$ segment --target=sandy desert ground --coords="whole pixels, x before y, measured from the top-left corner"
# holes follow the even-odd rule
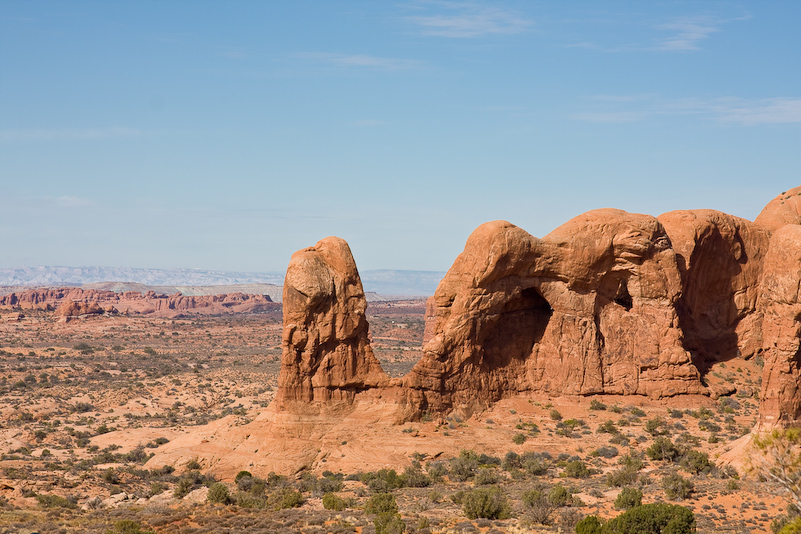
[[[63,323],[47,311],[0,309],[0,533],[144,532],[177,533],[246,532],[375,533],[375,494],[393,493],[406,532],[572,532],[577,520],[592,513],[607,518],[622,513],[614,504],[624,487],[640,490],[643,503],[672,502],[694,510],[698,532],[769,533],[785,513],[788,501],[779,488],[747,472],[748,450],[742,447],[756,420],[761,369],[759,360],[719,362],[709,375],[709,381],[736,391],[727,397],[681,397],[658,400],[641,397],[550,398],[534,396],[510,398],[468,419],[438,416],[400,425],[353,429],[359,438],[342,450],[358,450],[360,440],[386,440],[416,452],[380,471],[360,468],[358,456],[343,456],[288,477],[256,472],[233,479],[205,471],[203,457],[157,469],[147,462],[160,447],[202,428],[228,428],[249,423],[270,404],[275,392],[281,356],[281,311],[239,316],[156,319],[144,317],[98,317]],[[403,376],[419,358],[424,326],[424,301],[372,302],[368,311],[374,350],[390,376]],[[476,487],[495,492],[505,504],[499,519],[468,518],[466,501]]]

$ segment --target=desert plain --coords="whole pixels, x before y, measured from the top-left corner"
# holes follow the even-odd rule
[[[621,514],[622,488],[640,490],[643,503],[670,502],[693,510],[698,532],[767,533],[785,513],[788,500],[779,488],[749,470],[748,434],[757,422],[762,360],[758,357],[716,363],[706,376],[710,384],[735,393],[719,397],[687,395],[658,399],[635,395],[555,396],[536,394],[507,398],[466,418],[436,415],[396,425],[372,424],[368,417],[359,427],[334,429],[341,434],[305,469],[293,472],[262,472],[250,465],[221,472],[204,457],[160,457],[160,451],[203,434],[214,436],[251,423],[267,409],[275,396],[281,361],[282,310],[278,307],[253,313],[159,317],[146,314],[99,314],[65,320],[53,310],[8,306],[0,312],[0,392],[0,533],[130,532],[187,533],[239,532],[366,533],[376,531],[369,501],[376,495],[391,491],[406,532],[572,532],[580,518],[592,514],[607,518]],[[425,300],[372,301],[366,308],[373,351],[390,377],[403,377],[420,358],[425,324]],[[477,488],[497,488],[504,505],[498,519],[468,517],[463,496]],[[368,443],[393,444],[385,457],[370,457]],[[669,442],[676,452],[658,448]]]

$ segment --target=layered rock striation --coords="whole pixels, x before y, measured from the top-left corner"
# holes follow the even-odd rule
[[[370,349],[364,296],[356,267],[345,241],[330,237],[294,255],[287,272],[284,294],[284,347],[277,408],[291,410],[303,403],[353,402],[369,396],[392,400],[407,417],[429,412],[474,411],[505,397],[533,392],[555,395],[627,394],[660,397],[688,394],[724,394],[732,392],[708,388],[704,377],[715,363],[738,357],[764,359],[760,421],[765,425],[798,423],[801,413],[801,187],[774,198],[754,222],[711,210],[675,211],[655,217],[605,208],[580,215],[540,239],[505,221],[488,222],[475,230],[427,305],[424,356],[404,378],[389,380]]]
[[[142,292],[134,291],[118,292],[103,290],[72,288],[44,288],[11,293],[0,297],[0,307],[8,307],[28,309],[56,310],[56,315],[62,317],[75,317],[108,313],[118,313],[172,318],[184,315],[221,315],[233,313],[254,313],[277,309],[281,306],[271,301],[270,296],[233,293],[216,295],[188,296],[179,294],[171,295],[160,294],[153,291]]]

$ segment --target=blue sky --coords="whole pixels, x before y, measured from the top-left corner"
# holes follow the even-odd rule
[[[0,1],[0,267],[50,265],[220,269],[242,271],[284,271],[291,253],[331,234],[348,239],[360,269],[447,270],[476,225],[505,218],[539,237],[583,211],[607,206],[655,215],[676,209],[714,208],[752,220],[772,197],[801,183],[801,1],[697,1],[445,2],[215,1]]]

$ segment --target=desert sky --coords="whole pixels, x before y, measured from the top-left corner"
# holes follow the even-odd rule
[[[793,1],[373,1],[0,1],[0,268],[22,265],[89,265],[283,272],[292,252],[331,234],[348,240],[360,269],[447,270],[476,225],[503,218],[540,237],[584,210],[607,207],[655,215],[678,209],[712,208],[752,220],[771,198],[801,182],[801,2]]]

